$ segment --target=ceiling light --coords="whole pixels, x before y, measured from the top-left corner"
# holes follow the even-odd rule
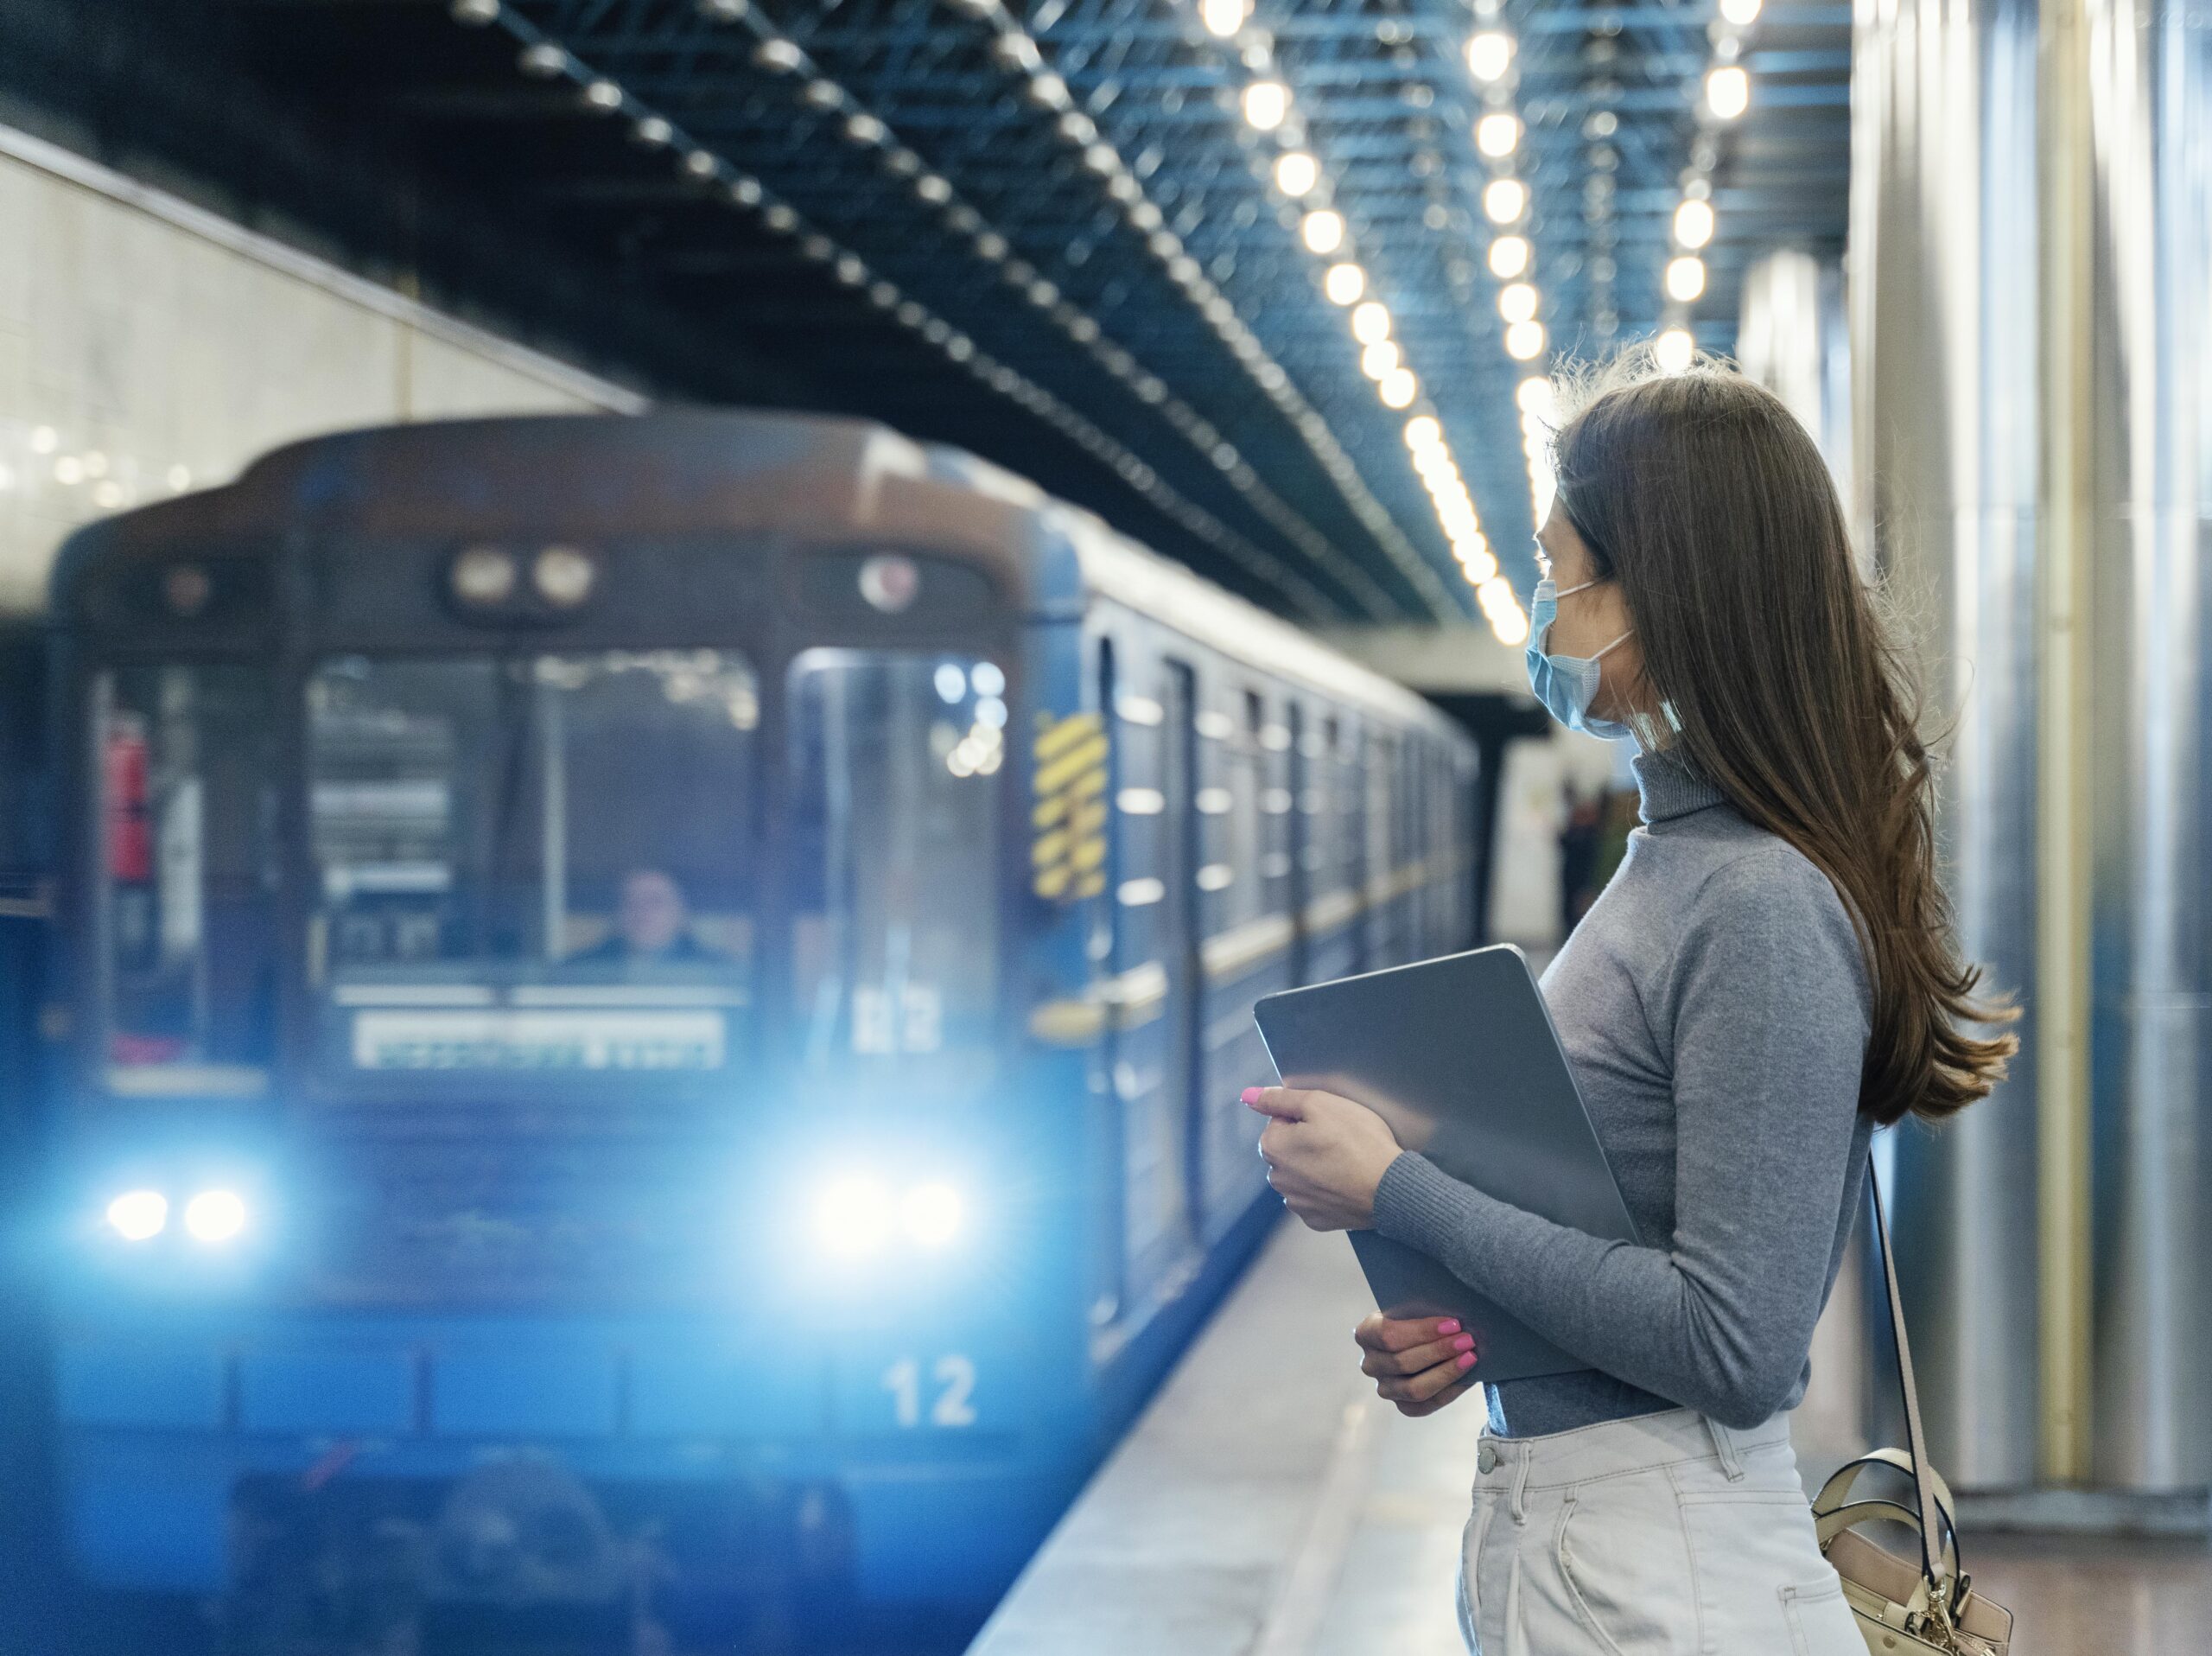
[[[546,41],[538,41],[525,47],[518,56],[518,67],[522,73],[537,78],[551,78],[562,74],[569,64],[568,54],[560,46]]]
[[[1732,120],[1742,115],[1749,106],[1749,73],[1742,67],[1732,65],[1713,68],[1707,76],[1705,86],[1707,105],[1715,117],[1723,120]]]
[[[1248,86],[1243,96],[1242,105],[1244,119],[1255,129],[1262,131],[1271,131],[1281,125],[1289,111],[1289,92],[1281,81],[1260,80]]]
[[[1246,0],[1200,0],[1199,15],[1203,24],[1209,33],[1219,38],[1232,37],[1242,27],[1247,15]]]
[[[1033,73],[1041,66],[1041,54],[1034,41],[1020,32],[1009,32],[1000,35],[991,48],[995,56],[1007,69]]]
[[[1324,286],[1326,297],[1339,306],[1351,305],[1358,300],[1365,290],[1365,277],[1362,267],[1346,261],[1332,265],[1325,275]]]
[[[1760,13],[1762,0],[1720,0],[1719,10],[1723,18],[1728,22],[1738,28],[1746,28],[1755,22]]]
[[[1690,250],[1701,249],[1711,240],[1715,226],[1715,214],[1707,201],[1693,199],[1682,201],[1676,209],[1673,221],[1674,238],[1679,245]]]
[[[697,9],[702,15],[714,21],[732,22],[741,20],[750,10],[748,0],[701,0]]]
[[[1520,382],[1516,391],[1516,404],[1523,414],[1548,422],[1554,417],[1556,411],[1556,393],[1551,380],[1541,375],[1531,375]]]
[[[1683,372],[1691,365],[1695,351],[1694,341],[1688,330],[1681,328],[1672,328],[1662,332],[1653,344],[1653,358],[1656,364],[1663,373],[1676,373]]]
[[[584,100],[594,108],[602,110],[619,110],[624,100],[620,87],[612,80],[599,79],[589,83],[584,90]]]
[[[1485,187],[1482,202],[1486,214],[1493,222],[1502,225],[1510,224],[1518,220],[1527,209],[1529,193],[1526,185],[1517,179],[1503,178],[1493,181]]]
[[[1487,260],[1491,272],[1501,279],[1511,280],[1521,277],[1528,269],[1531,256],[1530,245],[1526,239],[1516,235],[1498,237],[1491,243]]]
[[[653,114],[636,122],[632,131],[637,141],[650,147],[660,147],[670,143],[673,137],[672,125],[664,118]]]
[[[1475,138],[1478,148],[1484,156],[1495,159],[1510,156],[1521,142],[1522,124],[1518,117],[1509,111],[1496,111],[1481,117],[1475,128]]]
[[[1386,306],[1377,301],[1370,300],[1355,306],[1351,317],[1351,326],[1354,337],[1363,345],[1370,345],[1389,338],[1391,328],[1391,317]]]
[[[1403,367],[1397,367],[1383,377],[1378,389],[1378,395],[1386,406],[1395,410],[1406,408],[1412,404],[1418,393],[1418,383],[1414,373]]]
[[[1545,331],[1541,323],[1533,320],[1522,320],[1511,324],[1505,331],[1505,346],[1509,354],[1517,360],[1526,361],[1533,359],[1543,352],[1545,342]]]
[[[495,21],[501,11],[499,0],[452,0],[448,13],[457,22],[472,27],[483,27]]]
[[[1487,84],[1499,80],[1510,68],[1516,45],[1511,36],[1500,31],[1484,30],[1473,35],[1466,46],[1466,58],[1470,71],[1478,80]]]
[[[1539,308],[1540,296],[1537,290],[1529,283],[1516,281],[1500,290],[1497,303],[1501,316],[1508,324],[1524,322],[1535,317]]]
[[[1307,213],[1302,220],[1301,232],[1305,245],[1314,254],[1325,255],[1335,252],[1343,243],[1344,233],[1344,221],[1341,214],[1332,209],[1320,209]]]
[[[1362,370],[1370,378],[1378,381],[1400,364],[1400,349],[1394,341],[1385,339],[1367,345],[1363,350],[1360,360]]]
[[[1276,162],[1274,173],[1275,185],[1285,194],[1294,198],[1302,198],[1316,187],[1319,175],[1318,163],[1313,155],[1301,151],[1290,151],[1281,156]]]
[[[756,66],[772,73],[784,73],[796,72],[804,63],[804,54],[794,42],[783,38],[772,38],[763,41],[755,48],[752,59]]]
[[[1444,442],[1440,424],[1434,416],[1424,414],[1414,417],[1404,426],[1404,439],[1409,448],[1417,450],[1432,449]]]
[[[1665,269],[1665,290],[1670,299],[1685,303],[1696,300],[1704,292],[1707,278],[1706,266],[1701,259],[1691,254],[1672,259]]]

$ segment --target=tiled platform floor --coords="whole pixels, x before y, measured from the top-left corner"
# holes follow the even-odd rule
[[[1452,1608],[1453,1570],[1482,1415],[1471,1399],[1422,1422],[1402,1419],[1358,1375],[1349,1332],[1370,1304],[1344,1242],[1286,1225],[1138,1425],[1067,1516],[971,1648],[972,1656],[1461,1656]],[[1984,1535],[1974,1545],[1976,1578],[2020,1618],[2013,1656],[2186,1656],[2212,1652],[2212,1553],[2202,1545],[2043,1541]]]

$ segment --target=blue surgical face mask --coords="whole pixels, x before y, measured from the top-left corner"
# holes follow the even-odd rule
[[[1532,691],[1553,717],[1569,728],[1606,740],[1621,740],[1635,734],[1628,724],[1591,716],[1589,710],[1601,683],[1601,659],[1632,634],[1626,632],[1587,659],[1548,654],[1544,648],[1557,613],[1559,599],[1599,584],[1593,580],[1560,592],[1548,577],[1537,584],[1531,609],[1526,659]]]

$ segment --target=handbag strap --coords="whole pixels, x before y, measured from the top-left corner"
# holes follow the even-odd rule
[[[1943,1578],[1937,1570],[1936,1551],[1940,1545],[1936,1494],[1927,1472],[1929,1463],[1924,1440],[1905,1321],[1878,1175],[1870,1161],[1868,1178],[1895,1347],[1899,1385],[1903,1398],[1916,1507],[1918,1513],[1922,1571],[1933,1594],[1939,1591]]]

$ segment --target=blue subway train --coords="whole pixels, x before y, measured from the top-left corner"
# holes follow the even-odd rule
[[[677,412],[430,424],[338,435],[278,450],[232,483],[99,522],[72,538],[53,588],[59,856],[51,1134],[63,1248],[52,1375],[61,1535],[76,1576],[100,1589],[222,1597],[280,1627],[455,1607],[635,1609],[639,1595],[835,1590],[879,1606],[979,1605],[1002,1589],[1278,1213],[1237,1091],[1268,1071],[1249,1013],[1257,995],[1468,943],[1475,746],[1426,703],[1001,471],[864,424],[791,415]]]

